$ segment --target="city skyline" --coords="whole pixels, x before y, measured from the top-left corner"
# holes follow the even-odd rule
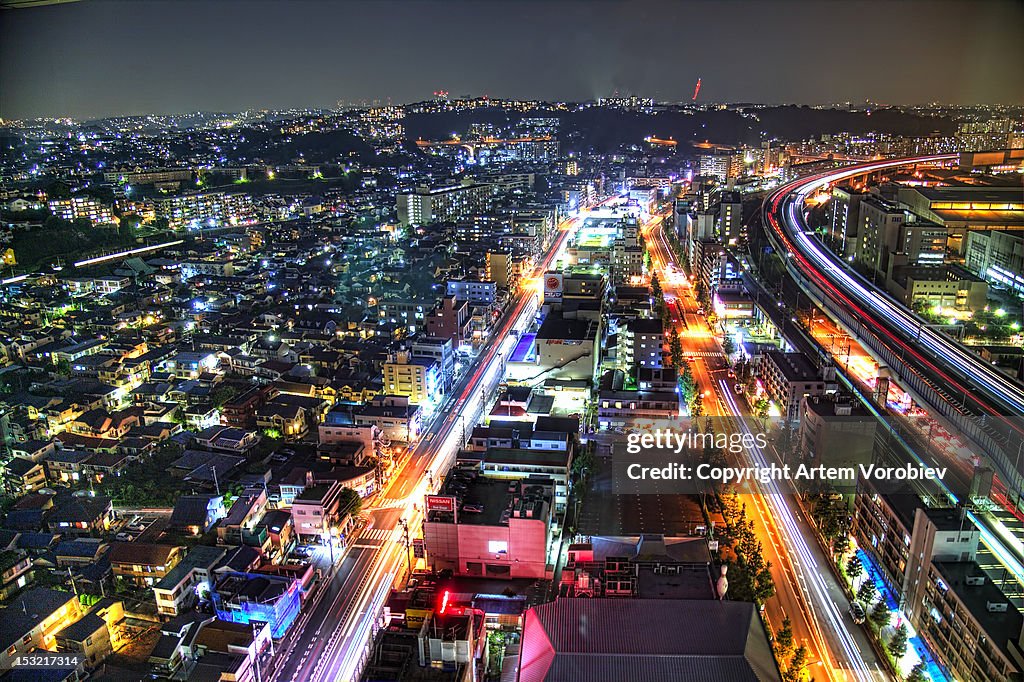
[[[86,118],[118,115],[331,107],[340,102],[378,101],[399,103],[425,100],[439,89],[460,96],[579,101],[631,93],[664,101],[688,101],[698,78],[702,79],[701,100],[711,102],[822,103],[870,100],[882,104],[1018,104],[1024,102],[1024,72],[1011,66],[1024,62],[1024,37],[1014,28],[1024,24],[1024,7],[1010,2],[838,3],[809,11],[806,3],[526,2],[478,5],[440,0],[426,3],[260,3],[244,15],[231,3],[180,3],[81,2],[4,10],[0,17],[0,118],[65,117]],[[894,33],[888,26],[909,27]]]
[[[1024,3],[1007,1],[499,0],[0,0],[0,680],[221,679],[268,682],[491,681],[1024,682],[1024,72]]]

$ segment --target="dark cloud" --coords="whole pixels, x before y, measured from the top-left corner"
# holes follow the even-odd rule
[[[464,0],[271,2],[234,0],[87,0],[77,3],[0,11],[0,115],[8,117],[185,111],[332,105],[339,100],[418,101],[440,87],[452,93],[531,98],[586,99],[618,92],[687,100],[698,76],[703,77],[702,95],[713,101],[817,102],[873,99],[881,102],[1024,103],[1024,8],[1020,3],[987,1],[711,2],[569,0],[489,2]]]

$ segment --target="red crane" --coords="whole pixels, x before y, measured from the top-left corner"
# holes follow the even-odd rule
[[[696,83],[692,98],[692,101],[696,101],[701,87],[701,78],[699,77]]]

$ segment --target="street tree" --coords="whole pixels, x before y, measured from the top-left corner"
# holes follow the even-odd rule
[[[873,625],[880,630],[888,625],[891,618],[891,613],[884,599],[880,599],[872,608],[869,617]]]
[[[901,623],[896,629],[888,646],[889,651],[895,659],[900,660],[906,653],[908,644],[909,634],[906,623]]]
[[[926,669],[924,661],[919,661],[911,670],[906,679],[906,682],[927,682],[926,677]]]
[[[782,620],[782,625],[775,638],[776,650],[781,658],[786,658],[792,648],[794,641],[794,637],[791,619],[787,616]]]
[[[877,588],[872,580],[866,580],[861,586],[857,594],[857,599],[865,604],[869,604],[873,603],[877,594]]]
[[[864,573],[864,568],[860,558],[857,554],[853,554],[846,564],[846,572],[851,581],[855,583],[858,578]]]

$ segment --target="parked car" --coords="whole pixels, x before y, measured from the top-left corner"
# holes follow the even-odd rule
[[[864,623],[866,619],[866,612],[862,605],[858,602],[852,602],[850,608],[849,613],[854,623],[859,625]]]

